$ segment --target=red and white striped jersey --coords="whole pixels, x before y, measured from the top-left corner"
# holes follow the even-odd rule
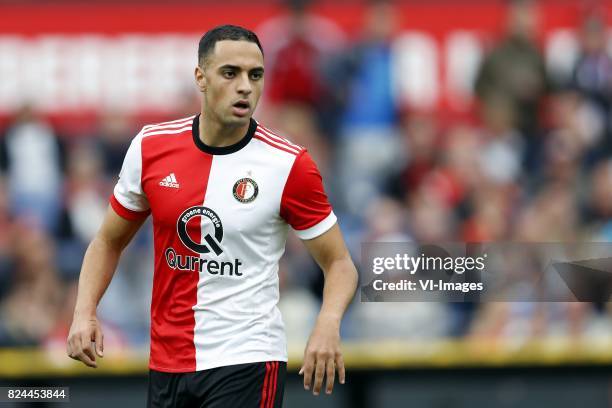
[[[187,372],[243,363],[287,360],[286,343],[283,324],[279,310],[278,263],[284,251],[288,226],[292,227],[301,239],[312,239],[327,231],[337,222],[323,188],[321,177],[315,164],[306,150],[251,120],[248,132],[238,143],[225,147],[210,147],[199,139],[199,115],[144,127],[130,145],[110,204],[121,217],[133,220],[153,215],[155,262],[151,311],[151,342],[150,369],[169,372]]]

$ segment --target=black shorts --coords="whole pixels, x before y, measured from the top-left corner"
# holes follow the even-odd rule
[[[233,365],[186,373],[169,373],[150,370],[147,407],[154,408],[164,408],[168,407],[177,408],[185,407],[192,408],[230,408],[234,407],[249,408],[278,408],[282,406],[286,372],[286,362],[273,361]]]

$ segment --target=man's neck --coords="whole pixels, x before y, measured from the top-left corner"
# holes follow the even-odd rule
[[[200,116],[199,125],[199,139],[205,144],[212,147],[221,147],[230,146],[239,142],[246,134],[249,128],[250,123],[243,125],[232,126],[224,125],[215,120],[205,113],[203,111]]]

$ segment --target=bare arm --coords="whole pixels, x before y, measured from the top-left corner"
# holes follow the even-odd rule
[[[70,357],[81,361],[92,368],[97,366],[95,354],[102,358],[103,352],[103,336],[101,328],[96,316],[96,309],[98,304],[113,276],[121,254],[124,249],[144,222],[144,219],[136,221],[129,221],[121,217],[109,206],[102,225],[100,229],[86,251],[79,279],[77,298],[73,320],[67,342],[67,353]],[[95,353],[92,346],[92,342],[95,343]]]
[[[357,272],[346,247],[337,223],[330,230],[318,237],[311,240],[304,241],[305,245],[323,271],[325,278],[322,306],[314,328],[308,342],[304,355],[304,364],[299,374],[304,374],[304,388],[310,390],[313,372],[315,376],[313,388],[313,394],[318,395],[322,385],[324,373],[327,376],[326,393],[330,394],[333,389],[336,368],[338,370],[339,380],[342,385],[345,380],[345,374],[343,358],[340,348],[340,326],[341,320],[348,305],[354,296],[357,284]]]

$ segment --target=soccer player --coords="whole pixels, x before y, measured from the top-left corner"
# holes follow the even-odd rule
[[[344,383],[345,371],[340,346],[339,326],[342,316],[356,289],[357,275],[322,185],[321,176],[306,149],[293,143],[251,119],[264,85],[263,50],[255,33],[240,27],[225,25],[210,30],[200,39],[195,79],[202,96],[201,113],[186,118],[143,127],[129,147],[102,226],[86,252],[83,263],[73,321],[67,342],[67,355],[94,368],[103,353],[103,333],[96,316],[96,306],[112,278],[121,253],[149,214],[153,217],[155,260],[151,313],[151,335],[148,407],[278,407],[282,405],[287,356],[283,324],[279,310],[278,266],[290,225],[325,273],[325,282],[322,307],[306,347],[303,365],[304,387],[319,395],[325,379],[325,391],[331,394],[337,370],[340,383]]]

